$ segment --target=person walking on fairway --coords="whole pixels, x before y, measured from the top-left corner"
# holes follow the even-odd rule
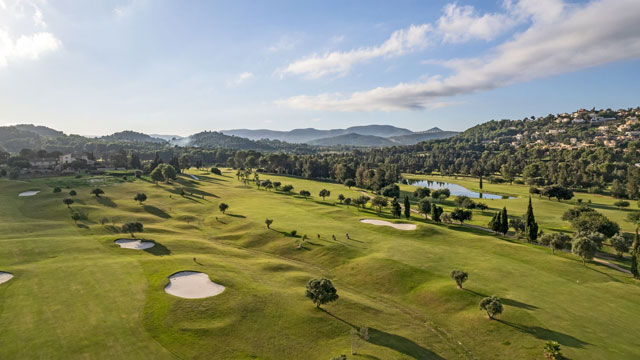
[[[346,233],[346,238],[350,240],[350,237],[348,233]]]

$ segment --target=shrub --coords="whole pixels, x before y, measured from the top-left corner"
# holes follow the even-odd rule
[[[210,169],[210,172],[213,174],[218,175],[222,175],[222,174],[221,170],[216,167],[214,167]]]

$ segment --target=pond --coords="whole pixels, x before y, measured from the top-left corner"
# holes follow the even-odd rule
[[[487,199],[513,199],[514,197],[505,196],[486,193],[481,193],[470,190],[460,185],[446,182],[426,180],[416,180],[408,179],[408,184],[421,187],[426,187],[433,190],[448,188],[450,191],[451,195],[458,196],[466,196],[470,198]]]

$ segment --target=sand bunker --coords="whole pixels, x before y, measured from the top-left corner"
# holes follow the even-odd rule
[[[8,281],[14,277],[15,276],[10,273],[4,272],[0,272],[0,284],[4,283]]]
[[[367,219],[363,219],[359,222],[370,224],[381,226],[387,226],[392,227],[399,230],[415,230],[417,225],[413,224],[397,224],[382,220]]]
[[[156,245],[155,244],[154,242],[153,242],[129,239],[119,239],[114,242],[117,244],[122,248],[138,250],[142,250],[150,248]]]
[[[198,177],[192,174],[190,174],[190,177],[195,180],[200,180]]]
[[[189,271],[182,271],[169,276],[170,282],[165,288],[165,292],[178,297],[190,299],[196,299],[210,297],[218,295],[224,291],[226,287],[212,282],[207,274],[205,273]]]
[[[18,196],[23,197],[29,196],[33,196],[39,193],[40,191],[33,190],[31,191],[26,191],[19,194],[18,195]]]

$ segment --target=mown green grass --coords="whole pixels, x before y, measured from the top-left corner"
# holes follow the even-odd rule
[[[640,319],[640,286],[626,275],[596,264],[585,266],[571,254],[551,255],[547,248],[503,240],[472,229],[429,223],[417,216],[407,220],[418,224],[417,231],[404,231],[359,223],[360,218],[389,218],[389,214],[337,204],[337,195],[361,196],[341,185],[261,174],[261,180],[269,178],[312,192],[312,199],[244,185],[226,170],[221,177],[194,170],[200,181],[182,177],[176,183],[155,185],[146,179],[106,180],[103,200],[88,194],[95,183],[73,178],[40,179],[22,182],[0,181],[0,209],[2,236],[0,240],[0,271],[11,271],[16,277],[0,287],[0,358],[105,358],[326,359],[349,351],[351,326],[369,326],[371,338],[354,358],[369,359],[540,358],[545,340],[560,341],[564,353],[572,359],[635,358],[637,354],[635,330]],[[226,291],[215,297],[198,300],[179,299],[163,292],[170,274],[183,270],[205,271],[213,281],[226,286]],[[319,312],[304,295],[304,287],[310,277],[329,276],[337,287],[340,299]],[[145,232],[136,236],[155,241],[158,245],[148,251],[121,250],[112,241],[129,235],[116,233],[115,228],[129,219],[144,222]],[[51,187],[67,185],[79,192],[73,208],[89,213],[89,220],[76,227],[61,200],[68,195],[51,193]],[[476,306],[483,295],[496,295],[504,299],[505,310],[499,321],[489,321]],[[448,273],[454,268],[466,269],[471,274],[464,291],[456,288]],[[540,199],[533,203],[543,228],[548,215]],[[293,230],[310,238],[301,249],[297,249],[298,239],[286,235]],[[137,192],[145,192],[150,198],[143,206],[131,200]],[[34,197],[18,198],[16,194],[29,188],[43,191]],[[317,195],[323,187],[332,192],[324,202]],[[224,216],[216,207],[223,201],[231,206]],[[264,219],[275,219],[271,230],[267,230]],[[187,195],[179,196],[181,186]]]

